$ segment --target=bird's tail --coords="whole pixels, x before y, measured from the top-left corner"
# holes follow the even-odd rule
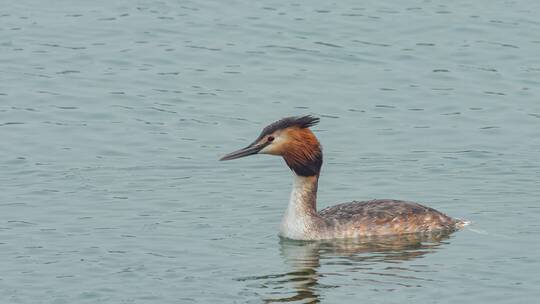
[[[471,224],[471,221],[459,219],[457,219],[455,225],[455,226],[457,229],[461,229]]]

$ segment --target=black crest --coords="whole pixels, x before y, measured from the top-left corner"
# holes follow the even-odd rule
[[[278,130],[285,129],[290,127],[307,128],[311,127],[317,124],[320,119],[316,117],[309,115],[299,116],[287,117],[277,121],[265,127],[261,133],[259,139],[274,132]]]

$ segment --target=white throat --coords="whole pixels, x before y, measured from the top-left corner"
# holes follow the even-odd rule
[[[280,235],[284,237],[299,240],[308,239],[308,235],[312,232],[315,227],[315,220],[317,217],[316,208],[317,176],[305,177],[294,174],[294,178],[292,190],[290,197],[289,203],[281,223]]]

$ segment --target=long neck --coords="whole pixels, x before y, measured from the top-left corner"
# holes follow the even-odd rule
[[[318,182],[318,176],[301,176],[294,174],[294,181],[289,203],[282,221],[281,230],[281,235],[285,237],[296,239],[306,239],[306,235],[315,228],[319,217],[316,210],[316,202]]]
[[[288,209],[297,213],[308,215],[312,214],[316,214],[316,203],[318,183],[318,176],[301,176],[294,174],[293,187],[291,193]]]

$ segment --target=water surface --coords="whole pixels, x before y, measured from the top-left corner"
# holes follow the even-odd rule
[[[540,247],[538,239],[540,216],[540,42],[539,3],[535,1],[388,1],[292,2],[270,1],[7,1],[0,12],[0,255],[0,299],[7,303],[223,303],[306,302],[341,303],[533,303],[540,295]],[[258,156],[222,164],[217,158],[252,141],[265,125],[283,116],[308,113],[321,117],[321,124],[313,129],[324,145],[325,161],[320,184],[319,208],[355,199],[392,198],[422,202],[450,215],[474,222],[467,229],[440,239],[354,244],[310,244],[282,241],[277,236],[278,225],[288,199],[291,175],[279,158]]]

